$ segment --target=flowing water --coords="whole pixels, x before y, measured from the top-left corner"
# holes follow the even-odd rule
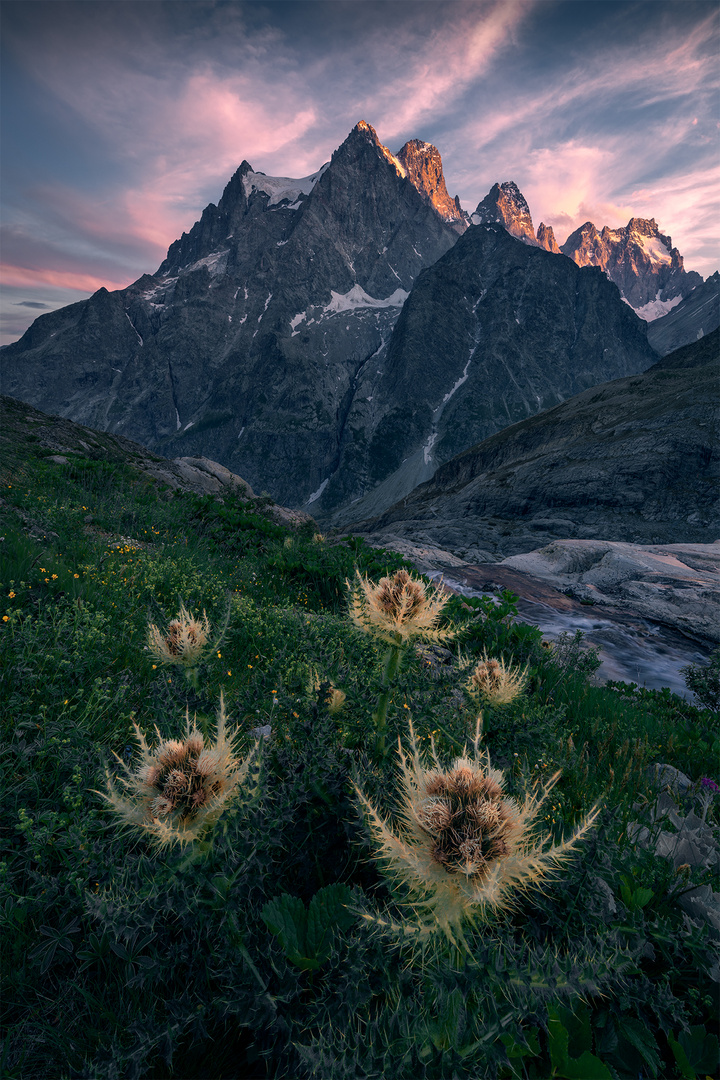
[[[560,610],[552,604],[520,597],[517,603],[519,620],[539,627],[546,639],[552,641],[565,631],[573,636],[576,630],[583,631],[587,643],[598,647],[601,664],[596,677],[604,681],[610,680],[627,682],[651,689],[669,688],[672,692],[692,702],[695,696],[686,688],[681,669],[692,663],[706,664],[710,651],[679,632],[636,616],[568,603],[559,593],[565,610]],[[443,579],[450,588],[469,597],[487,596],[493,599],[493,594],[465,582],[453,580],[452,571],[442,574],[436,570],[430,576]]]

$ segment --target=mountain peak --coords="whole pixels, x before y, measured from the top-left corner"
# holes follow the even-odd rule
[[[416,188],[431,204],[445,221],[452,224],[461,224],[464,228],[468,223],[466,214],[460,209],[458,200],[450,197],[447,190],[443,172],[441,155],[434,145],[415,139],[407,142],[398,153],[395,158],[402,166],[408,178]]]
[[[530,212],[527,202],[514,181],[506,181],[501,184],[496,183],[485,198],[480,202],[471,218],[472,224],[486,224],[494,222],[502,224],[509,233],[532,244],[537,243]]]
[[[655,219],[631,218],[627,226],[615,229],[604,226],[600,232],[592,222],[587,222],[572,233],[561,247],[561,251],[581,266],[592,265],[600,266],[620,290],[622,295],[641,317],[649,321],[666,313],[703,280],[698,274],[685,272],[682,257],[677,249],[673,248],[671,238],[661,233]]]

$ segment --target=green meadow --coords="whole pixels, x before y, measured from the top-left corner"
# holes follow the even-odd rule
[[[127,461],[74,457],[58,466],[40,446],[6,461],[0,476],[0,696],[2,712],[0,898],[3,980],[0,1073],[9,1080],[156,1078],[476,1079],[717,1077],[718,947],[706,923],[688,918],[679,901],[698,886],[720,891],[716,866],[676,866],[635,841],[638,823],[653,834],[676,827],[654,813],[653,763],[671,764],[696,785],[676,806],[680,818],[695,811],[717,835],[718,802],[701,778],[719,781],[720,714],[712,708],[625,684],[594,685],[595,658],[575,638],[550,648],[537,628],[518,622],[511,593],[494,602],[453,597],[439,612],[440,641],[402,640],[390,665],[387,644],[349,618],[349,586],[358,572],[373,583],[407,565],[353,537],[320,537],[310,525],[294,532],[273,522],[260,503],[174,492],[149,479]],[[535,837],[560,844],[596,805],[599,817],[560,867],[464,922],[461,940],[421,930],[423,895],[389,873],[356,790],[360,788],[389,829],[402,836],[398,738],[407,751],[411,721],[423,764],[433,752],[447,769],[470,747],[482,713],[481,748],[504,774],[505,794],[518,802],[563,770],[532,823]],[[211,744],[222,698],[239,761],[258,746],[246,775],[200,843],[159,846],[151,830],[124,822],[102,795],[139,761],[135,724],[151,745],[184,738],[187,717]],[[167,627],[182,605],[199,620],[205,611],[210,633],[193,668],[165,661],[148,648],[148,626]],[[468,676],[484,656],[524,674],[520,691],[507,702],[468,693]]]

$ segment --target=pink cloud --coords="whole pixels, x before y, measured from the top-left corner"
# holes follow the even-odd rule
[[[0,279],[6,287],[18,287],[33,288],[43,285],[47,285],[59,288],[76,290],[85,294],[92,293],[105,286],[109,291],[126,288],[132,279],[119,282],[114,282],[88,274],[47,269],[33,269],[2,263],[0,267]]]

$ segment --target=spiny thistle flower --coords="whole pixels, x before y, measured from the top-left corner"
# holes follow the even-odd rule
[[[416,916],[414,924],[398,929],[426,935],[440,930],[453,944],[465,944],[462,925],[484,919],[489,913],[515,907],[514,891],[538,885],[550,870],[566,858],[578,840],[586,834],[600,812],[595,807],[569,838],[552,847],[549,835],[539,840],[532,835],[532,825],[544,800],[559,778],[558,771],[539,792],[536,784],[521,806],[503,794],[504,773],[491,767],[488,753],[479,754],[480,724],[478,720],[471,759],[466,751],[447,768],[441,766],[432,740],[433,767],[426,768],[421,761],[414,730],[410,722],[411,761],[407,757],[399,740],[400,777],[402,786],[401,831],[396,834],[356,784],[355,789],[365,809],[377,848],[377,855],[390,874],[410,888],[410,904]],[[387,926],[380,918],[372,920]]]
[[[189,669],[195,668],[198,664],[203,651],[207,644],[210,632],[210,626],[205,610],[201,619],[193,618],[181,602],[179,613],[176,618],[170,622],[164,634],[153,623],[148,626],[148,649],[162,664],[180,664]]]
[[[238,733],[227,734],[224,700],[221,694],[215,742],[208,744],[194,722],[191,729],[188,711],[184,739],[163,739],[157,728],[158,744],[151,749],[139,726],[134,724],[140,751],[140,762],[132,769],[115,755],[126,775],[116,778],[125,790],[119,793],[108,769],[107,774],[107,792],[98,792],[126,824],[138,826],[162,847],[192,844],[214,825],[247,776],[250,765],[258,750],[259,742],[242,761],[237,758],[234,745]]]
[[[509,704],[521,694],[526,681],[527,671],[527,666],[522,670],[518,667],[512,666],[506,667],[503,659],[488,658],[484,653],[483,658],[476,666],[467,685],[468,692],[474,697],[481,697],[493,705]]]
[[[383,577],[376,585],[357,572],[357,581],[352,585],[347,582],[350,592],[349,611],[352,621],[361,629],[391,644],[404,643],[414,637],[437,640],[441,640],[452,635],[450,630],[437,630],[437,624],[441,611],[450,598],[448,594],[437,588],[427,588],[421,580],[413,578],[405,569],[400,569],[392,576]]]

